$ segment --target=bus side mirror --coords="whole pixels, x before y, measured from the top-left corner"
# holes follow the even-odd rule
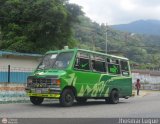
[[[45,67],[45,65],[43,64],[38,67],[40,69],[44,69]]]

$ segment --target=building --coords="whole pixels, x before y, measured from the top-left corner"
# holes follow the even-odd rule
[[[12,52],[4,51],[0,51],[0,82],[11,82],[22,83],[26,82],[26,77],[36,68],[39,63],[42,56],[43,55],[37,54],[30,54],[26,53]]]
[[[27,68],[35,68],[39,62],[41,57],[43,56],[39,54],[30,54],[26,53],[12,52],[0,51],[0,67],[4,67],[10,65],[12,67]]]

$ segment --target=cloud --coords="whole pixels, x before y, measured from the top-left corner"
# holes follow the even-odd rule
[[[160,1],[158,0],[70,0],[70,2],[79,4],[79,5],[83,7],[83,11],[87,14],[85,15],[89,17],[94,21],[95,21],[99,23],[103,23],[114,24],[128,23],[136,20],[143,19],[160,19],[159,12],[160,14]]]

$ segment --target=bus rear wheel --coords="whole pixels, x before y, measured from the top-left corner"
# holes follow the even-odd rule
[[[119,94],[117,90],[112,90],[110,95],[109,99],[108,99],[111,104],[117,104],[119,101]]]
[[[43,102],[44,98],[39,97],[35,97],[31,96],[30,99],[31,102],[35,105],[39,105]]]
[[[60,99],[59,100],[61,105],[65,107],[68,107],[73,105],[75,96],[74,95],[73,91],[70,89],[65,89],[62,93]]]
[[[78,103],[82,103],[81,104],[86,102],[87,100],[87,98],[77,97],[76,100]]]

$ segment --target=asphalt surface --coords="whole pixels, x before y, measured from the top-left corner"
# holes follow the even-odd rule
[[[106,104],[104,100],[90,100],[86,103],[82,105],[76,103],[71,107],[61,107],[59,103],[60,102],[56,100],[52,100],[48,102],[46,102],[39,106],[32,105],[30,102],[28,103],[5,104],[0,104],[0,118],[6,117],[9,118],[160,118],[160,92],[150,92],[143,95],[139,96],[132,97],[128,99],[120,99],[119,103],[114,105],[112,104]]]

